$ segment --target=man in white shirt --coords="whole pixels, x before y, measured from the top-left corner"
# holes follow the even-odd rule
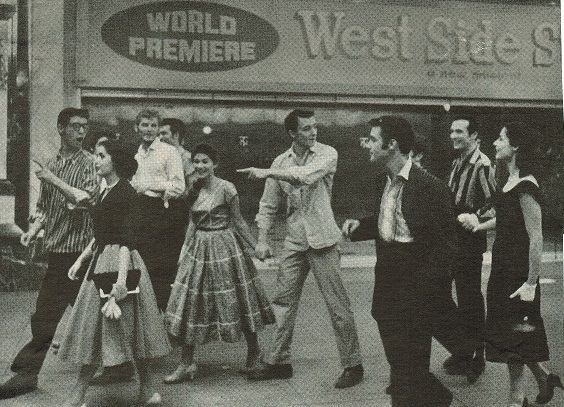
[[[135,157],[138,163],[138,169],[131,182],[139,195],[139,214],[140,230],[137,244],[138,250],[147,267],[156,296],[157,304],[163,312],[166,308],[171,289],[171,285],[174,281],[179,253],[175,245],[169,244],[168,237],[175,232],[174,217],[170,206],[175,206],[174,200],[178,199],[185,191],[185,182],[181,156],[176,148],[161,141],[159,137],[160,117],[158,111],[146,109],[137,114],[135,130],[141,138],[141,144]]]

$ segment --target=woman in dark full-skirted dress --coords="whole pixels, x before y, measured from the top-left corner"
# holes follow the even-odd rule
[[[164,379],[164,383],[171,384],[193,379],[196,372],[196,365],[193,358],[196,345],[219,340],[233,343],[244,337],[247,343],[247,360],[241,372],[249,371],[258,360],[260,353],[257,334],[265,325],[274,323],[274,315],[252,259],[245,247],[255,248],[256,242],[240,212],[238,194],[233,184],[214,175],[218,155],[210,145],[200,144],[191,152],[195,171],[194,191],[199,191],[191,207],[191,217],[178,264],[178,270],[169,300],[165,316],[165,324],[168,331],[176,341],[182,344],[182,361],[176,370]]]
[[[66,335],[59,352],[61,359],[73,362],[81,366],[79,377],[66,406],[83,406],[88,383],[99,366],[114,366],[133,361],[137,368],[140,384],[139,401],[144,405],[160,404],[162,396],[152,390],[149,379],[148,365],[151,358],[163,356],[171,352],[162,317],[157,307],[154,292],[145,266],[135,247],[135,228],[139,221],[135,207],[137,194],[128,181],[137,167],[133,157],[114,142],[106,141],[95,148],[97,173],[106,180],[106,188],[101,194],[101,200],[92,210],[94,239],[69,270],[69,278],[76,279],[78,270],[83,262],[90,260],[90,266],[82,284],[68,323]],[[100,280],[108,280],[110,284],[104,284],[106,292],[101,287]],[[133,275],[138,275],[138,280],[130,284]]]
[[[540,189],[537,181],[531,173],[534,157],[535,132],[523,123],[513,122],[504,126],[494,144],[498,162],[507,165],[509,178],[495,201],[496,218],[481,224],[473,230],[497,229],[492,252],[492,267],[487,292],[486,347],[486,359],[492,362],[507,363],[509,372],[510,384],[509,407],[519,407],[528,405],[524,387],[524,365],[531,370],[539,386],[539,393],[536,398],[536,403],[545,404],[552,399],[555,387],[563,387],[559,377],[551,373],[539,362],[549,361],[549,352],[544,324],[540,309],[540,289],[539,280],[543,245]]]

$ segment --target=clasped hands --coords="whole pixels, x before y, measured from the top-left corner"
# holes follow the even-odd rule
[[[527,282],[524,282],[521,287],[511,294],[509,298],[512,299],[518,296],[519,296],[522,301],[530,302],[534,301],[537,284],[531,284]]]
[[[463,213],[459,215],[458,215],[457,219],[458,221],[464,229],[470,232],[476,231],[476,229],[480,223],[480,222],[477,215],[475,214],[467,213]]]
[[[114,283],[107,302],[104,305],[101,310],[102,314],[107,318],[117,320],[121,317],[122,313],[121,309],[118,304],[118,302],[126,298],[127,294],[127,286],[123,283]]]
[[[351,234],[359,227],[360,223],[360,221],[356,219],[346,219],[344,223],[343,224],[341,231],[344,237],[349,238],[350,238]]]

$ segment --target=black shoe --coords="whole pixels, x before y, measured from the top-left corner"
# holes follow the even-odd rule
[[[360,364],[352,367],[345,368],[343,372],[336,382],[334,388],[340,389],[352,387],[360,383],[363,379],[364,370],[362,365]]]
[[[545,404],[551,401],[554,395],[554,388],[558,387],[564,390],[564,387],[561,380],[559,376],[551,373],[547,376],[545,388],[544,385],[539,393],[536,398],[536,402],[539,404]]]
[[[91,379],[89,384],[95,386],[102,386],[115,383],[124,382],[128,381],[132,379],[134,374],[134,369],[132,363],[125,363],[115,366],[105,367],[102,374]]]
[[[293,375],[293,370],[291,364],[278,364],[274,365],[270,364],[264,364],[264,366],[258,369],[252,370],[247,374],[247,378],[250,380],[256,381],[278,379],[290,379]]]
[[[7,399],[16,397],[36,390],[38,380],[37,375],[26,373],[18,373],[9,379],[7,382],[0,386],[0,399]]]
[[[443,365],[448,375],[466,375],[469,365],[472,360],[472,356],[461,356],[453,355],[446,359]]]
[[[474,384],[485,370],[485,362],[483,354],[477,356],[473,358],[469,364],[468,369],[466,373],[467,381],[470,384]]]

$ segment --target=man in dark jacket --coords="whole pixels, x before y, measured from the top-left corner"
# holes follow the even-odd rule
[[[450,277],[453,258],[456,252],[456,222],[448,188],[432,175],[413,165],[409,155],[414,143],[414,134],[410,124],[404,118],[385,116],[370,121],[372,128],[365,147],[369,149],[371,161],[388,175],[378,208],[380,212],[375,216],[360,220],[348,219],[343,226],[343,234],[354,241],[376,239],[377,261],[375,268],[375,285],[371,312],[377,322],[387,359],[390,365],[390,386],[388,390],[392,397],[392,407],[449,406],[452,400],[452,394],[429,370],[432,334],[437,320],[442,318],[440,308],[448,299],[450,292]]]

